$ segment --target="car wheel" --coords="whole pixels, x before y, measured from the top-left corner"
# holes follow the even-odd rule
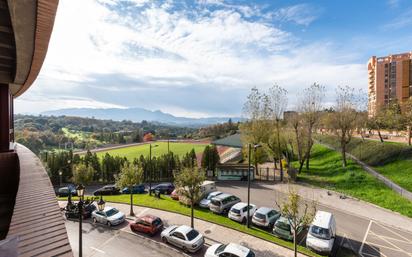
[[[243,218],[241,223],[245,224],[246,222],[246,218],[245,217]]]
[[[112,225],[110,221],[108,221],[107,224],[108,227],[111,227]]]
[[[187,253],[188,251],[186,247],[184,245],[182,248],[183,252]]]
[[[93,217],[93,223],[97,223],[97,219]]]
[[[162,237],[162,242],[167,244],[168,242],[167,238],[166,237]]]

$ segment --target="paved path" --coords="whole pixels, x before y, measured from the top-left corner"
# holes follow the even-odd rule
[[[256,256],[263,257],[293,257],[293,251],[283,247],[243,233],[238,231],[234,230],[202,220],[195,219],[195,228],[205,236],[206,245],[200,252],[193,255],[194,256],[203,256],[206,249],[209,246],[216,243],[227,243],[234,242],[245,246],[253,250],[256,254]],[[134,211],[137,217],[144,214],[151,214],[159,217],[168,225],[176,224],[181,225],[183,224],[190,225],[190,217],[165,211],[143,207],[138,207],[134,206]],[[117,208],[128,215],[131,206],[125,204],[108,203],[106,204]],[[121,230],[126,231],[130,230],[128,226],[124,225]],[[160,241],[160,237],[158,236],[152,239]],[[67,203],[63,202],[59,203],[63,206]],[[304,255],[298,254],[298,256],[306,256]]]

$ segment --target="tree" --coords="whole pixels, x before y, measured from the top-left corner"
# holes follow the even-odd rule
[[[277,201],[276,203],[282,215],[288,219],[293,234],[294,252],[294,256],[297,257],[297,232],[301,226],[305,227],[311,223],[313,219],[316,212],[316,206],[315,202],[310,205],[304,202],[296,191],[292,189],[289,189],[288,197],[287,200],[279,204]],[[301,208],[302,205],[305,208]]]
[[[94,171],[94,169],[90,166],[87,167],[85,164],[81,163],[74,165],[73,175],[72,179],[73,183],[77,184],[81,184],[86,185],[93,181]]]
[[[410,98],[402,103],[402,112],[403,122],[406,128],[407,132],[407,137],[408,145],[411,145],[411,139],[412,121],[412,97],[410,97]]]
[[[323,105],[323,100],[325,93],[325,87],[318,84],[314,83],[303,91],[302,97],[299,101],[299,112],[301,113],[302,121],[302,125],[306,133],[306,150],[304,154],[304,160],[306,160],[306,169],[309,170],[309,163],[311,150],[314,143],[313,138],[313,134],[315,130],[317,124],[320,119],[322,113]],[[299,166],[299,172],[302,170],[303,162]]]
[[[179,194],[180,194],[188,199],[190,204],[191,210],[191,227],[194,228],[194,204],[198,201],[201,196],[201,186],[205,179],[204,171],[200,169],[196,168],[182,168],[184,169],[175,176],[175,183],[179,190]]]
[[[283,114],[287,107],[287,91],[283,88],[277,85],[275,85],[269,89],[268,95],[267,100],[268,98],[269,118],[274,124],[275,129],[274,130],[276,137],[269,136],[268,140],[267,145],[275,160],[276,156],[279,161],[281,180],[283,180],[282,154],[284,144],[281,143],[281,121]]]
[[[143,141],[146,142],[153,141],[154,139],[153,134],[149,132],[150,133],[146,133],[143,137]]]
[[[211,146],[207,145],[204,150],[202,155],[201,166],[203,169],[208,170],[212,170],[213,172],[213,176],[216,174],[214,174],[217,164],[219,163],[220,159],[220,157],[216,146],[215,145]]]
[[[133,207],[133,186],[136,185],[143,183],[143,171],[142,167],[136,165],[130,164],[128,161],[121,169],[120,173],[119,174],[116,179],[116,185],[120,188],[128,187],[128,188],[130,192],[130,216],[134,216]]]
[[[355,93],[355,89],[348,86],[344,87],[338,87],[336,92],[337,96],[336,103],[334,108],[335,112],[329,116],[329,122],[328,126],[332,128],[338,138],[341,147],[342,161],[343,167],[346,167],[347,163],[346,156],[346,148],[347,144],[351,141],[354,130],[355,131],[357,124],[359,100]]]

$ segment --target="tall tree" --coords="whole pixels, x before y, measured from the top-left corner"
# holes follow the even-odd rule
[[[288,219],[293,234],[294,252],[294,256],[297,257],[297,233],[302,225],[304,227],[310,224],[312,221],[316,212],[316,206],[314,202],[310,205],[304,202],[301,198],[297,192],[292,189],[289,189],[288,197],[287,200],[282,203],[276,203],[282,215]]]
[[[198,201],[201,196],[201,186],[205,179],[204,171],[200,169],[196,168],[185,168],[175,176],[175,183],[177,186],[180,194],[188,199],[190,203],[191,211],[191,227],[194,228],[194,204]]]
[[[306,147],[303,160],[306,160],[306,167],[309,171],[309,163],[311,151],[314,142],[313,139],[313,134],[319,121],[321,116],[321,112],[323,108],[323,99],[325,95],[325,87],[319,84],[315,83],[303,90],[302,96],[299,100],[299,111],[301,114],[302,121],[301,123],[303,127],[306,132]],[[301,163],[299,169],[299,173],[302,169],[303,163]]]
[[[340,143],[342,158],[342,162],[344,168],[347,164],[346,155],[346,148],[349,143],[356,128],[357,124],[359,101],[358,95],[356,94],[355,89],[348,86],[343,87],[338,87],[336,91],[337,98],[336,103],[334,107],[335,112],[329,116],[329,126],[335,133]]]
[[[406,128],[407,134],[407,139],[408,145],[411,145],[411,139],[412,121],[412,97],[410,97],[410,98],[402,103],[402,112],[403,122]]]
[[[74,167],[72,181],[76,184],[81,184],[86,185],[93,181],[94,171],[94,169],[90,166],[87,167],[85,164],[81,163],[80,164],[76,164]]]
[[[133,186],[136,185],[143,183],[143,171],[142,167],[136,165],[130,164],[128,161],[121,169],[121,170],[118,177],[117,175],[116,181],[116,185],[120,188],[128,187],[128,188],[130,192],[130,216],[134,216],[133,207]]]

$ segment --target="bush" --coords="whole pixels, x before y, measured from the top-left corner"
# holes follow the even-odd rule
[[[378,141],[367,140],[363,141],[358,138],[352,138],[351,142],[347,146],[347,152],[353,155],[360,160],[372,166],[382,166],[397,160],[409,159],[412,155],[412,147],[405,144],[389,142],[382,143]],[[317,135],[316,138],[319,142],[329,145],[336,149],[340,149],[340,144],[338,140],[335,136],[327,135]]]

